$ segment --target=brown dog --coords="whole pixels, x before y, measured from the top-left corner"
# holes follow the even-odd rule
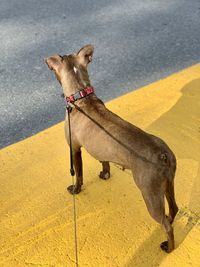
[[[91,155],[102,163],[103,169],[99,177],[107,180],[110,176],[110,169],[109,162],[116,163],[132,171],[134,179],[139,189],[140,189],[150,215],[159,223],[163,225],[167,234],[168,241],[162,243],[161,248],[167,252],[171,252],[174,248],[174,238],[173,229],[171,225],[178,210],[175,200],[174,193],[174,179],[176,167],[176,159],[173,153],[163,140],[159,138],[147,133],[117,116],[105,107],[102,101],[93,93],[76,101],[71,113],[71,124],[73,152],[76,176],[76,183],[74,189],[72,185],[68,187],[70,193],[80,193],[83,182],[81,148],[84,147]],[[90,44],[80,49],[78,53],[64,56],[55,55],[48,58],[46,62],[49,68],[55,72],[55,74],[63,89],[65,97],[69,97],[77,92],[79,93],[81,89],[91,87],[87,69],[88,64],[92,59],[94,48]],[[169,216],[165,216],[165,211],[164,196],[166,196],[169,207]],[[66,115],[65,126],[66,138],[69,144],[68,119]]]

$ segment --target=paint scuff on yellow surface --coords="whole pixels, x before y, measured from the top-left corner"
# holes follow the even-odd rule
[[[200,64],[198,64],[138,90],[111,101],[106,105],[112,110],[125,119],[149,132],[157,135],[167,142],[177,156],[178,164],[175,182],[176,199],[180,210],[175,220],[174,225],[176,248],[171,254],[167,254],[160,250],[159,245],[165,238],[163,229],[153,221],[147,211],[141,195],[128,171],[122,171],[116,165],[111,165],[111,179],[104,181],[98,178],[101,167],[99,163],[84,151],[83,155],[84,169],[84,184],[83,191],[76,196],[79,267],[152,267],[156,266],[171,267],[200,266],[200,225],[199,221],[200,213]],[[23,141],[2,149],[0,155],[0,267],[42,267],[68,267],[75,266],[75,261],[73,219],[73,201],[66,189],[71,182],[69,171],[69,150],[65,140],[63,123],[60,123]]]

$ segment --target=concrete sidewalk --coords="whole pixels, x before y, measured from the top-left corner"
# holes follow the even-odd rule
[[[180,210],[174,223],[176,245],[176,249],[172,254],[167,254],[160,250],[159,245],[165,238],[163,229],[152,220],[147,211],[140,193],[133,181],[129,171],[122,171],[115,165],[111,166],[112,175],[110,180],[104,181],[97,177],[101,167],[99,163],[84,151],[83,155],[84,165],[84,189],[76,198],[77,208],[77,225],[79,261],[81,267],[126,267],[152,267],[156,266],[169,267],[200,266],[200,227],[199,223],[200,209],[200,135],[199,125],[200,113],[200,63],[169,77],[107,103],[109,108],[124,118],[142,128],[159,136],[165,140],[176,154],[178,161],[178,167],[175,182],[176,198]],[[60,123],[32,137],[1,150],[0,207],[0,266],[5,267],[45,266],[66,267],[75,266],[74,262],[73,215],[72,196],[68,194],[66,188],[72,182],[69,173],[69,153],[64,136],[63,123]]]

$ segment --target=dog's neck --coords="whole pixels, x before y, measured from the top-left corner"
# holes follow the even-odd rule
[[[74,65],[71,69],[67,74],[68,75],[62,75],[61,86],[62,84],[63,91],[65,96],[67,97],[74,94],[83,89],[88,87],[92,87],[90,82],[89,77],[87,70],[80,67],[78,67]]]

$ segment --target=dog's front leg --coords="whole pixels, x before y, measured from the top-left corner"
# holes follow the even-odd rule
[[[105,161],[101,162],[102,164],[102,170],[99,175],[100,178],[106,180],[110,178],[110,166],[109,162]]]
[[[73,157],[75,170],[76,178],[76,182],[74,186],[72,185],[71,185],[67,188],[70,193],[73,194],[77,194],[81,191],[81,187],[83,184],[83,179],[82,162],[81,149],[78,150],[74,150],[73,153]]]

